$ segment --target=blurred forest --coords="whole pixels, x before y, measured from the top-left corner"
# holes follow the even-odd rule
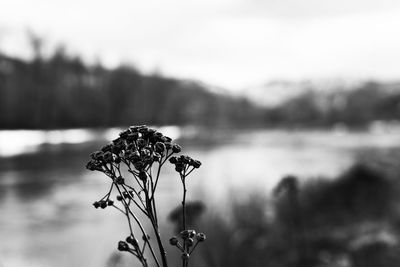
[[[198,82],[174,79],[155,74],[151,75],[144,75],[132,66],[123,66],[113,69],[107,69],[99,64],[93,66],[86,64],[78,57],[68,56],[63,47],[58,47],[48,58],[42,55],[42,39],[33,36],[31,43],[34,57],[30,62],[10,57],[0,53],[0,128],[59,128],[82,127],[105,127],[147,123],[145,124],[162,125],[168,124],[181,125],[191,124],[198,125],[227,125],[236,124],[245,126],[260,121],[261,109],[254,106],[248,101],[242,98],[237,98],[220,93],[214,93]]]
[[[387,84],[375,82],[367,82],[356,88],[325,92],[321,90],[307,90],[298,96],[294,97],[275,107],[260,107],[244,97],[233,96],[221,90],[212,90],[205,84],[195,81],[174,79],[157,74],[144,74],[132,66],[127,65],[108,70],[100,64],[89,65],[78,57],[69,55],[63,45],[56,48],[47,56],[43,56],[43,40],[36,36],[31,36],[30,41],[33,56],[31,60],[24,60],[6,55],[0,51],[0,129],[33,128],[43,129],[52,128],[96,127],[124,126],[133,124],[174,125],[194,125],[228,127],[247,127],[251,126],[266,127],[331,127],[339,124],[349,127],[364,127],[375,121],[397,121],[400,117],[400,83]]]
[[[321,90],[307,90],[303,93],[286,101],[278,107],[268,109],[265,120],[270,124],[275,125],[293,125],[315,127],[328,127],[340,124],[352,128],[362,128],[370,125],[370,123],[376,121],[397,122],[400,118],[400,83],[382,83],[370,81],[344,91],[341,87],[336,90],[325,91]]]

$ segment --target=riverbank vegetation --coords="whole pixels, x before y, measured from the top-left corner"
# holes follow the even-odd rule
[[[244,201],[235,201],[228,210],[228,214],[214,213],[206,215],[199,228],[209,233],[208,245],[201,249],[202,255],[197,260],[197,266],[219,267],[224,266],[236,266],[317,267],[347,266],[352,267],[394,267],[400,265],[399,246],[400,231],[399,196],[399,169],[395,175],[363,164],[358,164],[334,179],[318,178],[303,183],[295,176],[285,177],[275,188],[273,197],[263,194],[253,194]]]

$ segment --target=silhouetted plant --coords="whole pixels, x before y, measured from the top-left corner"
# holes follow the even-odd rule
[[[107,193],[99,200],[93,203],[95,208],[102,208],[113,207],[125,215],[129,228],[129,234],[124,241],[119,241],[118,250],[127,252],[135,256],[144,267],[150,266],[147,260],[149,255],[158,267],[167,267],[168,265],[165,248],[161,238],[155,198],[162,167],[168,161],[175,166],[175,170],[179,175],[183,188],[183,193],[181,209],[182,218],[180,235],[170,238],[169,243],[177,248],[181,253],[183,267],[187,267],[191,255],[199,243],[205,241],[206,237],[203,233],[198,233],[194,230],[187,229],[186,214],[186,196],[187,192],[186,179],[193,171],[201,166],[201,162],[184,155],[172,156],[181,152],[181,148],[178,144],[174,144],[170,138],[155,130],[146,126],[133,126],[120,133],[120,137],[90,155],[91,159],[86,166],[90,171],[100,171],[111,179],[110,187]],[[138,215],[143,214],[145,219],[151,224],[158,247],[158,254],[150,240],[150,235],[146,232],[143,219]],[[115,203],[111,197],[114,191],[117,195]],[[139,230],[139,236],[135,229],[135,225]],[[125,174],[130,174],[129,179]]]

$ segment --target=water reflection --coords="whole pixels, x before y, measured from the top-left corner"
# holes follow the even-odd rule
[[[23,154],[6,151],[3,138],[12,135],[12,132],[2,133],[0,147],[3,156],[0,160],[0,225],[0,263],[8,267],[43,266],[104,266],[111,256],[118,240],[126,235],[124,223],[119,214],[111,210],[94,210],[90,204],[108,189],[104,179],[101,175],[83,169],[89,153],[101,145],[96,140],[112,139],[116,136],[117,128],[104,133],[97,131],[75,130],[50,134],[37,131],[29,132],[28,137],[24,137],[23,132],[17,130],[16,135],[27,144]],[[214,207],[224,205],[228,200],[227,196],[232,191],[244,194],[249,190],[269,192],[284,175],[292,173],[300,177],[323,175],[334,176],[354,163],[358,151],[367,147],[378,149],[400,146],[400,134],[347,133],[337,134],[330,132],[317,131],[311,132],[257,131],[207,133],[205,138],[201,135],[195,135],[197,142],[182,140],[185,152],[202,161],[203,165],[190,179],[188,186],[190,191],[189,201],[200,199]],[[180,195],[176,195],[181,186],[171,168],[164,172],[164,179],[160,182],[158,203],[161,211],[160,217],[165,219],[169,211],[179,203]],[[37,138],[35,143],[29,141],[32,137]],[[176,136],[183,132],[175,131]],[[34,152],[30,147],[35,147]]]

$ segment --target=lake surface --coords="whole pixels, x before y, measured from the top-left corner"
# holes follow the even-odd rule
[[[121,216],[113,209],[95,210],[90,204],[105,194],[108,188],[107,179],[99,173],[87,171],[84,167],[88,159],[88,154],[118,135],[119,129],[95,130],[76,129],[60,131],[0,131],[0,267],[54,267],[88,266],[103,267],[116,249],[116,243],[127,235],[126,226]],[[259,130],[249,131],[213,131],[188,128],[167,127],[160,130],[173,137],[180,139],[179,143],[183,144],[184,153],[202,161],[203,165],[188,178],[189,200],[202,200],[215,209],[227,205],[232,196],[245,197],[249,192],[256,191],[268,195],[283,176],[290,174],[298,175],[302,181],[317,176],[333,177],[353,164],[364,149],[383,150],[400,146],[400,134],[396,132],[351,132],[311,131]],[[165,218],[168,212],[178,204],[181,197],[179,179],[171,168],[167,168],[164,172],[158,188],[158,204],[161,218]]]

